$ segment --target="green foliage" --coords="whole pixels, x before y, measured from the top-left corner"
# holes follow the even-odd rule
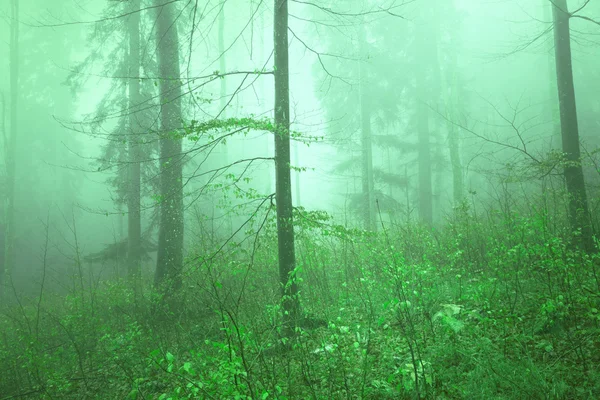
[[[293,338],[282,338],[281,311],[276,260],[275,224],[269,211],[265,220],[257,215],[245,234],[253,243],[231,242],[226,251],[211,251],[212,242],[198,243],[200,254],[216,254],[209,259],[190,261],[183,292],[167,304],[148,288],[138,295],[127,288],[126,282],[92,287],[63,299],[50,297],[3,309],[0,328],[4,334],[0,357],[5,372],[0,379],[3,393],[19,395],[29,391],[41,398],[82,398],[175,399],[220,398],[254,399],[339,398],[408,399],[414,398],[453,399],[527,398],[534,399],[599,398],[600,390],[599,374],[600,300],[596,278],[600,256],[583,254],[569,246],[560,232],[540,234],[548,219],[543,214],[519,215],[488,210],[485,220],[477,217],[466,204],[458,208],[443,228],[431,231],[415,225],[390,229],[377,234],[345,227],[323,212],[296,209],[294,215],[297,234],[297,277],[301,285],[301,302],[305,314]]]
[[[184,134],[189,140],[194,141],[199,140],[201,136],[209,133],[213,131],[221,131],[235,129],[239,129],[245,132],[248,132],[252,130],[275,132],[275,127],[271,119],[265,117],[261,118],[246,117],[240,118],[235,118],[222,119],[211,119],[202,122],[193,120],[185,129]],[[209,135],[208,138],[213,140],[214,136]]]

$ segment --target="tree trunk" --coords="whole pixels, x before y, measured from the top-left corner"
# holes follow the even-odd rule
[[[301,187],[300,174],[300,169],[299,146],[300,146],[299,142],[294,142],[294,162],[297,169],[295,171],[295,201],[297,207],[301,207],[302,203],[301,202],[301,190],[300,185]]]
[[[418,200],[419,218],[421,222],[431,226],[433,222],[432,178],[429,115],[427,102],[431,92],[427,87],[428,72],[431,70],[431,60],[427,58],[429,48],[432,44],[428,28],[427,26],[422,26],[416,31],[417,39],[415,42],[417,55],[416,76],[416,87],[418,95],[417,113],[418,155]]]
[[[267,30],[265,26],[265,12],[258,12],[258,31],[260,32],[259,43],[260,49],[259,53],[260,55],[259,59],[261,63],[260,66],[263,68],[265,60],[270,55],[266,54],[265,35]],[[259,106],[264,108],[264,107],[267,102],[267,92],[265,89],[265,79],[259,79],[259,91],[260,95],[259,100]],[[273,194],[273,170],[269,165],[267,180],[265,190],[267,194]],[[272,150],[273,143],[268,135],[265,135],[264,149],[265,149],[267,157],[273,157],[273,148]]]
[[[429,120],[429,114],[425,103],[425,98],[421,98],[417,107],[418,152],[418,168],[419,190],[419,217],[421,221],[426,224],[431,225],[433,221],[432,186],[432,177],[431,164],[430,143]],[[425,84],[422,80],[420,84]]]
[[[171,3],[164,4],[163,0],[153,0],[158,12],[156,24],[156,40],[158,48],[157,53],[159,71],[160,110],[161,123],[160,142],[160,211],[157,262],[155,281],[156,285],[167,283],[171,288],[178,289],[181,285],[181,275],[183,263],[183,238],[184,232],[183,209],[182,162],[182,141],[177,136],[182,124],[180,71],[179,60],[179,46],[175,6]]]
[[[226,8],[227,2],[225,1],[221,5],[221,10],[218,17],[218,50],[220,55],[219,60],[219,70],[221,74],[226,73],[227,69],[225,43]],[[227,110],[226,111],[228,101],[227,88],[227,78],[223,77],[220,80],[220,102],[219,111],[221,119],[227,119],[228,115]],[[228,144],[224,142],[222,145],[222,165],[230,165],[230,157]],[[233,217],[226,212],[226,222],[225,222],[228,236],[233,232]],[[212,234],[216,233],[214,229]]]
[[[10,48],[10,107],[9,111],[10,117],[10,127],[6,151],[6,189],[5,208],[5,246],[3,268],[0,272],[0,296],[4,296],[4,289],[14,267],[15,214],[15,192],[16,170],[16,155],[18,128],[17,109],[18,111],[19,57],[19,31],[18,27],[19,15],[19,4],[18,0],[12,0],[11,5]]]
[[[128,269],[129,277],[133,279],[136,289],[141,277],[141,218],[140,193],[141,177],[140,166],[142,141],[140,136],[141,132],[140,115],[133,111],[141,105],[140,82],[140,7],[140,0],[131,0],[131,4],[129,20],[129,105],[129,134],[128,147],[129,187],[127,200],[128,212]]]
[[[0,181],[0,190],[2,191],[0,194],[0,212],[1,210],[0,219],[0,303],[3,299],[4,295],[5,262],[6,243],[5,242],[6,229],[5,227],[6,211],[5,207],[7,198],[6,193],[7,179],[5,176],[5,180]],[[3,92],[0,92],[0,110],[2,113],[0,116],[0,133],[3,145],[2,149],[5,163],[8,161],[7,137],[5,120],[6,122],[6,100]]]
[[[274,74],[275,82],[275,131],[274,135],[275,157],[278,250],[280,281],[282,288],[283,321],[286,333],[289,337],[297,323],[300,312],[297,279],[294,273],[295,265],[295,252],[290,163],[290,120],[288,38],[288,0],[274,0],[274,52],[275,70]]]
[[[448,125],[448,137],[450,158],[452,167],[453,187],[453,198],[455,206],[459,205],[464,199],[464,184],[463,171],[460,153],[459,137],[460,131],[454,124],[450,123]]]
[[[360,54],[359,67],[359,76],[361,135],[361,158],[362,166],[361,170],[362,184],[362,196],[363,200],[362,205],[364,229],[368,231],[372,231],[376,230],[375,217],[374,185],[373,171],[372,150],[371,109],[367,94],[368,83],[366,77],[367,75],[364,70],[363,63],[367,58],[365,46],[366,34],[363,26],[361,23],[359,42],[359,50]]]
[[[454,207],[458,205],[464,200],[464,178],[460,150],[460,130],[455,124],[451,122],[451,118],[456,118],[456,108],[458,104],[463,104],[464,99],[461,92],[461,86],[457,74],[457,60],[455,52],[450,52],[447,63],[444,90],[447,94],[446,98],[447,102],[447,107],[450,111],[446,118],[450,121],[447,122],[449,152],[452,170],[453,194]]]
[[[594,246],[583,172],[581,161],[576,102],[574,88],[570,39],[569,15],[566,0],[553,0],[553,8],[555,51],[556,71],[558,91],[563,152],[566,159],[566,164],[564,170],[567,191],[569,196],[569,216],[572,229],[582,232],[578,243],[587,251],[592,251]]]
[[[225,20],[225,7],[227,3],[224,2],[221,9],[218,20],[218,47],[220,56],[219,59],[219,69],[221,74],[226,72],[225,41],[224,42]],[[221,118],[224,119],[227,117],[226,107],[227,103],[227,82],[225,78],[220,78],[220,108]],[[224,144],[224,161],[226,165],[228,162],[227,148]]]
[[[548,83],[547,87],[548,103],[546,108],[548,116],[551,118],[552,126],[552,142],[560,140],[560,134],[561,130],[560,123],[560,117],[557,100],[555,94],[557,90],[557,83],[555,79],[556,75],[555,58],[550,51],[547,55],[547,71]],[[542,0],[543,16],[543,21],[547,22],[551,21],[553,4],[547,0]]]

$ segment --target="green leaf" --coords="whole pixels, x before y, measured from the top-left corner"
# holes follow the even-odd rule
[[[193,368],[191,363],[189,362],[185,362],[183,365],[182,370],[191,375],[195,375],[195,371]]]

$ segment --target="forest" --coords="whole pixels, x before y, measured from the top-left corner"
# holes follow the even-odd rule
[[[600,3],[587,0],[1,0],[0,17],[0,400],[24,399],[600,399]]]

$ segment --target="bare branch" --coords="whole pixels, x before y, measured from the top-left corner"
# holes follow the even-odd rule
[[[591,0],[586,0],[583,4],[583,5],[579,7],[579,8],[575,10],[571,13],[572,15],[577,13],[581,11],[589,4]]]
[[[76,25],[92,24],[99,23],[103,23],[123,18],[133,14],[148,10],[157,8],[161,8],[169,4],[174,3],[181,1],[182,0],[172,0],[160,5],[147,7],[121,14],[116,16],[110,17],[106,17],[101,19],[88,21],[79,21],[67,22],[56,24],[43,24],[37,25],[24,23],[24,25],[31,27],[40,28],[52,28]]]
[[[337,57],[338,56],[326,53],[321,53],[317,51],[312,48],[305,42],[296,35],[291,28],[288,28],[293,37],[299,41],[304,47],[312,53],[316,55],[321,66],[325,72],[330,78],[334,79],[338,79],[347,84],[352,85],[349,81],[339,76],[334,75],[328,70],[323,61],[322,56]],[[351,58],[343,57],[339,56],[340,58],[349,59]]]
[[[575,18],[582,19],[586,21],[590,22],[599,26],[600,26],[600,21],[595,20],[589,17],[581,15],[571,15],[571,18]]]
[[[316,8],[329,14],[345,17],[361,17],[374,14],[381,14],[381,13],[404,19],[406,18],[394,13],[393,10],[411,3],[417,0],[404,1],[400,4],[396,4],[396,1],[392,2],[392,3],[389,7],[383,8],[379,6],[378,9],[374,9],[357,13],[345,12],[336,11],[328,7],[323,6],[316,4],[312,2],[299,0],[291,0],[296,3],[312,6]]]

